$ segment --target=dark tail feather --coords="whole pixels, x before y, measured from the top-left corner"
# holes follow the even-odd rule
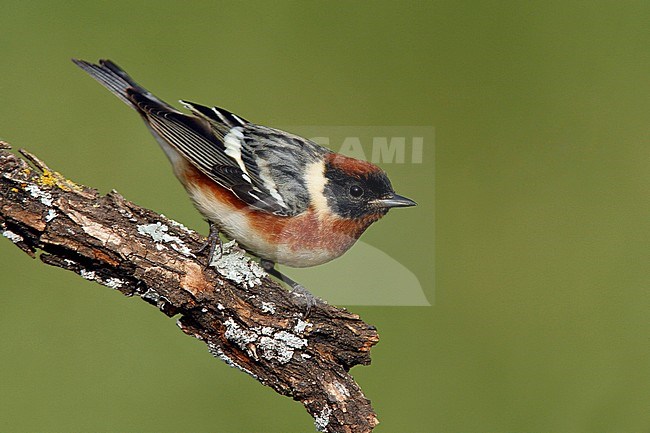
[[[176,111],[173,107],[160,100],[138,84],[122,69],[116,64],[109,60],[100,60],[98,65],[82,60],[76,59],[72,59],[73,62],[128,105],[137,109],[129,97],[127,90],[130,89],[145,96],[171,110]]]

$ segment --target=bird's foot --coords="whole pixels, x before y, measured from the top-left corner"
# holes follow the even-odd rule
[[[294,295],[296,305],[304,308],[304,317],[308,317],[311,311],[311,309],[320,303],[325,303],[325,301],[318,297],[314,295],[307,289],[303,286],[299,284],[294,284],[290,292]]]
[[[275,263],[269,260],[261,259],[261,264],[264,270],[270,275],[285,283],[291,287],[290,293],[294,294],[295,304],[303,308],[304,308],[304,317],[308,317],[313,307],[320,303],[325,303],[325,301],[317,297],[304,287],[282,273],[275,268]]]
[[[207,257],[206,268],[212,266],[213,262],[220,259],[223,253],[223,246],[222,241],[219,235],[219,231],[218,227],[214,224],[210,222],[210,232],[208,236],[207,241],[196,251],[198,255],[203,252],[207,248],[209,248],[208,259]]]

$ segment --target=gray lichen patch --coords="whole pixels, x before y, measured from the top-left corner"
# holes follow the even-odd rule
[[[4,230],[2,233],[3,236],[8,239],[14,243],[18,243],[23,241],[25,239],[20,235],[15,233],[9,230]]]
[[[97,277],[95,271],[89,271],[85,269],[81,269],[80,272],[80,276],[85,279],[90,281],[94,281]]]
[[[256,263],[252,261],[245,255],[245,251],[238,247],[234,240],[222,246],[223,250],[221,255],[210,264],[217,270],[217,272],[226,278],[238,284],[244,284],[251,287],[261,284],[261,278],[265,275],[265,271]]]
[[[140,295],[142,299],[152,302],[157,304],[160,300],[162,296],[156,291],[150,288],[148,288],[146,292]]]
[[[52,221],[58,215],[56,211],[53,209],[49,209],[48,212],[45,217],[45,221],[48,222]]]
[[[184,241],[177,236],[172,235],[168,233],[169,227],[166,225],[159,222],[150,224],[138,225],[137,229],[140,234],[147,235],[151,237],[153,241],[157,243],[157,248],[162,249],[167,244],[174,250],[182,254],[187,257],[196,257],[191,251],[190,248],[185,245]]]
[[[266,313],[275,314],[275,304],[274,304],[271,302],[265,302],[263,301],[261,305],[261,311]]]
[[[192,234],[193,232],[183,224],[165,216],[164,214],[161,214],[161,216],[167,219],[170,223],[172,225],[182,230],[188,234]]]
[[[262,336],[259,341],[257,346],[261,349],[262,356],[267,359],[275,359],[282,364],[288,363],[293,357],[295,349],[301,349],[307,345],[307,341],[285,331],[279,331],[271,337],[267,336]]]
[[[314,422],[316,429],[320,432],[326,432],[330,420],[330,416],[332,412],[331,407],[325,406],[321,411],[319,415],[316,416]]]
[[[226,327],[225,337],[229,340],[237,344],[241,349],[245,349],[247,344],[254,342],[258,339],[258,335],[256,332],[250,331],[244,329],[239,325],[231,318],[230,318],[223,323]]]
[[[274,339],[278,341],[282,342],[288,347],[299,349],[303,348],[303,347],[307,346],[307,340],[299,337],[293,334],[283,330],[278,332],[274,335]]]
[[[80,276],[85,279],[91,281],[95,281],[108,287],[115,289],[119,289],[123,287],[126,283],[125,281],[119,278],[112,277],[105,279],[101,277],[94,271],[81,268],[79,271]],[[68,260],[65,262],[69,265],[76,264],[72,261]]]
[[[309,322],[298,319],[296,324],[293,329],[296,334],[302,334],[308,326],[310,327],[313,325]]]
[[[34,184],[29,184],[25,189],[29,192],[32,197],[40,200],[43,205],[50,207],[53,203],[53,197],[49,192],[41,190],[38,185]]]
[[[118,289],[124,286],[125,282],[124,280],[117,278],[111,277],[113,278],[108,278],[105,282],[104,280],[104,285],[110,288],[117,289]]]
[[[258,353],[264,358],[270,360],[276,360],[282,364],[286,364],[292,359],[296,349],[302,349],[308,345],[307,340],[284,330],[278,331],[271,327],[257,327],[249,329],[245,329],[238,324],[231,318],[223,322],[226,328],[225,337],[237,345],[240,349],[244,350],[251,356],[256,357]]]

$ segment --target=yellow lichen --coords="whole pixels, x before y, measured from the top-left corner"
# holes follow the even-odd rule
[[[62,175],[56,171],[44,170],[42,174],[37,181],[40,185],[50,187],[57,187],[65,191],[70,191],[72,190],[81,191],[82,187],[67,179]]]

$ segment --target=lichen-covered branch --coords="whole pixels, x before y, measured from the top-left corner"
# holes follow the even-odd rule
[[[321,432],[369,433],[378,422],[370,403],[348,372],[352,366],[370,364],[370,349],[378,340],[376,329],[349,312],[323,303],[314,306],[306,318],[303,304],[273,281],[233,243],[225,244],[223,257],[212,267],[206,267],[207,248],[201,250],[206,238],[165,217],[131,203],[114,191],[104,196],[92,189],[71,182],[28,153],[20,151],[32,164],[10,152],[5,142],[0,150],[0,229],[5,238],[32,257],[38,256],[44,263],[66,269],[130,296],[137,295],[169,316],[179,315],[178,325],[184,332],[205,342],[212,354],[280,393],[303,403]]]

